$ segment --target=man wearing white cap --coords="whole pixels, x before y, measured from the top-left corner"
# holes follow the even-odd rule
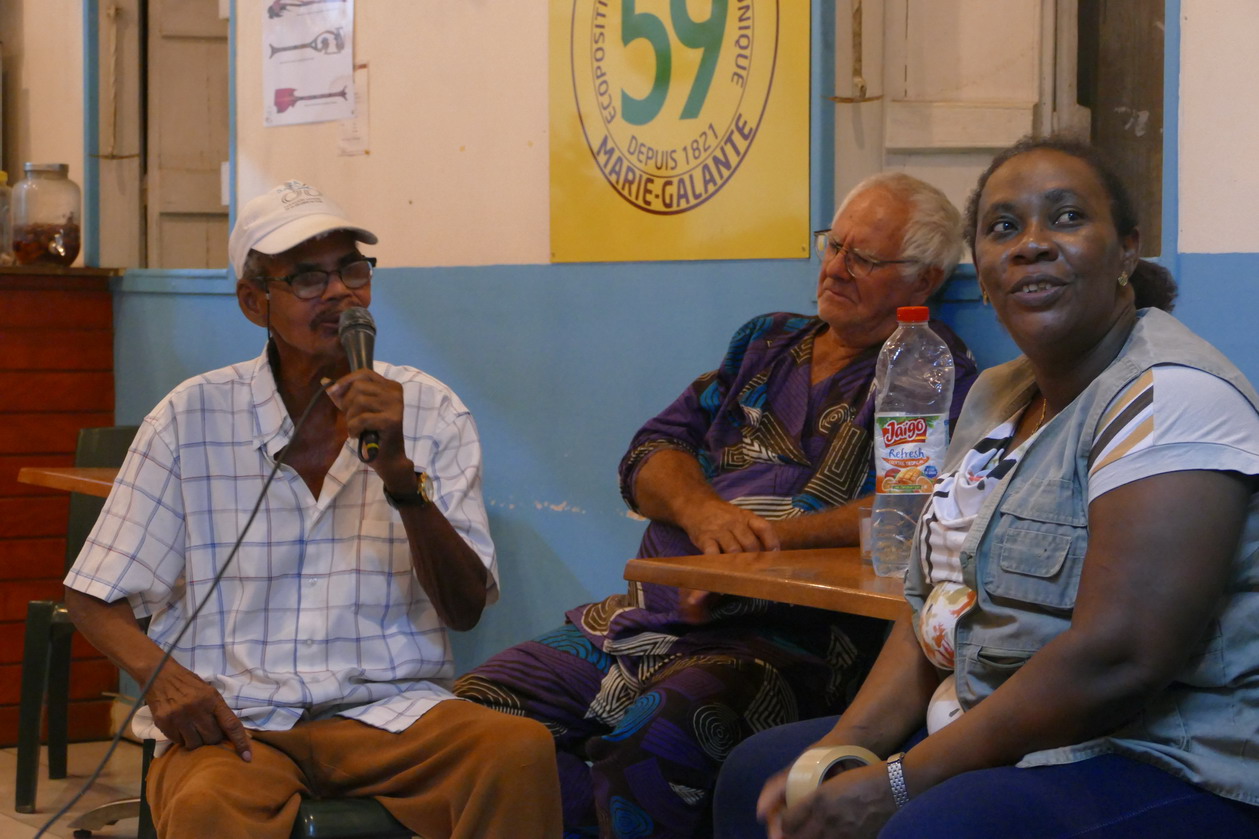
[[[99,520],[67,579],[66,600],[76,624],[95,645],[144,686],[153,727],[173,745],[152,764],[148,790],[161,837],[288,837],[301,797],[375,797],[401,822],[425,837],[557,837],[560,833],[558,780],[550,734],[540,724],[454,699],[448,688],[453,669],[446,629],[469,630],[498,593],[497,568],[481,495],[479,439],[470,413],[449,387],[416,369],[378,362],[353,370],[337,334],[343,311],[370,305],[374,261],[357,246],[378,241],[310,185],[290,180],[244,205],[228,243],[239,305],[247,318],[269,332],[260,357],[185,381],[146,417]],[[379,440],[374,456],[362,456],[368,439]],[[146,636],[135,618],[152,616]]]

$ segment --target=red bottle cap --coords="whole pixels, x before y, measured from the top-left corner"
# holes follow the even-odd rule
[[[905,323],[927,322],[929,319],[929,308],[925,306],[907,306],[897,308],[897,316],[898,322]]]

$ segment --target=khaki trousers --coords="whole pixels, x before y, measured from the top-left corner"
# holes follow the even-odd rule
[[[561,811],[554,745],[548,730],[537,722],[496,712],[466,701],[443,701],[405,731],[395,734],[344,718],[303,723],[283,732],[253,731],[252,762],[243,762],[228,743],[191,750],[173,747],[153,762],[148,777],[148,793],[159,838],[168,839],[211,837],[215,839],[284,839],[290,835],[301,797],[374,797],[399,821],[426,839],[560,839]]]

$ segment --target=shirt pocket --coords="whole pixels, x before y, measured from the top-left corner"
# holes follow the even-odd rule
[[[1073,608],[1088,542],[1086,509],[1071,480],[1030,480],[1012,488],[1000,506],[992,540],[991,557],[984,570],[983,585],[993,600],[1001,599],[1066,611]]]
[[[1027,663],[1033,654],[1032,650],[961,643],[958,648],[955,669],[957,680],[959,700],[964,708],[970,708],[999,688],[1023,666]]]
[[[401,522],[362,520],[359,526],[360,537],[354,545],[353,579],[354,597],[351,605],[355,614],[360,618],[389,625],[405,618],[416,598],[418,584],[415,579],[405,530]]]

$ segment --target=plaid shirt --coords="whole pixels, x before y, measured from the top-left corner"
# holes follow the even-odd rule
[[[438,702],[447,698],[454,667],[446,631],[415,577],[403,523],[384,498],[382,480],[355,456],[355,440],[348,440],[330,469],[317,499],[292,467],[281,468],[226,575],[173,654],[179,662],[211,683],[249,728],[283,731],[300,720],[340,714],[389,731],[402,731]],[[294,430],[264,354],[256,360],[210,372],[181,384],[144,421],[97,523],[65,582],[69,587],[110,603],[126,597],[137,616],[153,615],[148,635],[166,649],[208,591],[245,523],[280,450],[290,442]],[[490,574],[490,602],[497,598],[497,568],[481,493],[481,454],[477,431],[470,413],[449,387],[416,369],[375,362],[376,372],[404,385],[404,442],[410,458],[432,478],[436,504],[483,560]]]

